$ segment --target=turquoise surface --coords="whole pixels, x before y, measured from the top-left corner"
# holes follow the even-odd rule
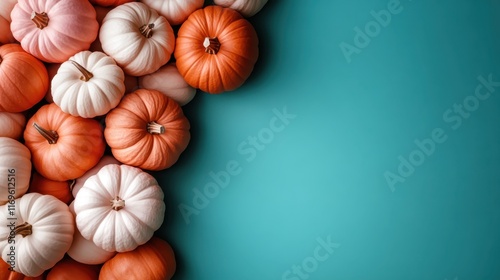
[[[252,75],[242,88],[219,95],[200,94],[184,108],[192,126],[192,141],[176,165],[166,171],[155,173],[165,192],[167,207],[166,220],[157,235],[169,241],[175,250],[178,264],[175,280],[336,279],[427,279],[431,280],[500,279],[500,1],[444,0],[369,0],[329,1],[270,0],[263,10],[251,19],[260,37],[260,57]]]

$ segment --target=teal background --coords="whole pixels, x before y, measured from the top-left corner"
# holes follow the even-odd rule
[[[452,122],[443,120],[443,114],[475,91],[479,76],[493,75],[493,80],[500,81],[500,1],[444,0],[401,0],[402,11],[391,19],[359,54],[353,54],[349,64],[338,45],[344,42],[354,45],[355,27],[364,28],[373,18],[370,12],[386,9],[390,0],[312,1],[286,0],[270,0],[263,10],[251,19],[259,35],[261,55],[253,73],[245,85],[233,92],[215,95],[200,92],[184,110],[192,125],[192,141],[176,165],[166,171],[155,173],[165,192],[167,207],[166,219],[157,235],[169,241],[175,250],[178,265],[174,280],[253,279],[449,279],[500,279],[500,86],[454,131]],[[410,153],[418,149],[414,141],[429,138],[436,127],[442,129],[447,137],[404,182],[397,183],[393,192],[383,176],[386,171],[398,174],[399,156],[408,159]],[[239,163],[242,172],[230,178],[229,184],[187,223],[178,209],[181,204],[193,206],[194,189],[202,190],[212,180],[208,173],[223,170],[231,159]],[[250,161],[237,149],[240,144],[269,126],[275,108],[281,110],[297,116]],[[318,238],[328,238],[341,245],[306,276],[291,275],[284,278],[284,273],[313,255]]]

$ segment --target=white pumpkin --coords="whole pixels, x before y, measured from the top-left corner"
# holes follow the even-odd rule
[[[140,0],[145,4],[154,9],[161,15],[165,17],[171,25],[178,25],[184,22],[189,16],[193,12],[198,9],[202,8],[204,4],[204,0],[164,0],[160,1],[156,0]]]
[[[75,179],[74,183],[72,187],[72,193],[73,197],[76,197],[79,191],[83,186],[86,180],[90,177],[98,173],[99,170],[103,167],[109,164],[122,164],[112,156],[108,155],[104,155],[96,165],[85,173],[80,177],[76,179]]]
[[[76,227],[75,229],[72,243],[67,253],[72,259],[80,263],[92,265],[101,264],[112,258],[117,252],[108,252],[97,246],[91,241],[84,238],[80,233]],[[75,217],[74,208],[74,201],[69,206],[70,211]]]
[[[260,11],[267,2],[269,0],[214,0],[215,4],[220,6],[230,8],[235,10],[239,12],[244,16],[246,17],[250,17],[254,15]]]
[[[126,74],[133,76],[140,76],[152,73],[169,61],[175,46],[175,39],[173,29],[164,16],[159,15],[155,10],[140,2],[130,2],[119,6],[110,11],[104,18],[100,30],[99,37],[103,51],[113,58]]]
[[[43,195],[36,193],[28,193],[14,201],[15,209],[13,215],[10,215],[9,205],[0,206],[0,220],[3,226],[0,227],[0,250],[4,261],[9,262],[11,251],[15,252],[14,270],[30,277],[36,277],[42,274],[46,270],[52,267],[64,257],[72,242],[74,230],[74,224],[73,217],[69,210],[67,205],[51,195]],[[9,238],[10,235],[15,238]]]
[[[132,250],[148,241],[162,224],[165,210],[164,195],[162,190],[154,177],[138,168],[125,165],[110,164],[101,168],[97,174],[87,179],[84,185],[80,190],[74,200],[74,208],[76,215],[76,224],[79,231],[84,238],[91,241],[99,247],[107,251],[127,252]]]
[[[6,137],[0,137],[0,205],[3,205],[15,198],[21,197],[23,195],[27,192],[29,186],[31,175],[32,166],[31,159],[31,154],[29,150],[26,146],[14,139]]]
[[[139,87],[141,88],[158,90],[160,92],[175,100],[179,105],[183,106],[190,102],[194,97],[196,93],[196,89],[192,87],[187,83],[179,72],[175,64],[176,63],[170,63],[163,66],[157,71],[151,74],[139,77]]]
[[[15,139],[20,139],[23,134],[26,123],[26,119],[24,114],[20,113],[0,112],[0,137],[7,137]]]
[[[62,111],[72,115],[87,118],[92,118],[98,116],[104,115],[118,105],[125,92],[124,75],[123,71],[115,62],[112,58],[101,52],[82,51],[74,55],[67,61],[61,64],[51,83],[51,92],[54,103],[60,107]]]
[[[11,43],[15,42],[15,40],[10,29],[10,25],[11,19],[10,14],[17,2],[17,0],[1,0],[0,3],[0,44],[4,44]]]

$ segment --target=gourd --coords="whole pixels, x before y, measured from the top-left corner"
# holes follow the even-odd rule
[[[0,112],[0,137],[7,137],[19,140],[23,133],[26,122],[26,119],[23,113],[18,113]]]
[[[46,270],[54,266],[57,262],[61,260],[71,244],[74,230],[74,222],[68,206],[53,196],[34,193],[28,193],[19,198],[14,200],[15,210],[8,211],[8,205],[0,206],[0,220],[5,221],[9,226],[0,226],[0,250],[4,261],[9,261],[8,253],[12,251],[11,245],[15,247],[15,265],[14,270],[27,276],[34,277],[39,276]],[[9,220],[7,219],[15,216],[15,220]]]
[[[165,0],[161,1],[155,0],[141,0],[141,2],[156,10],[159,14],[165,17],[171,25],[178,25],[184,22],[192,12],[203,7],[204,3],[204,0]]]
[[[190,140],[190,125],[181,108],[174,100],[155,90],[140,89],[126,95],[117,107],[107,114],[104,135],[114,157],[122,163],[148,170],[161,170],[171,167],[178,159],[187,146]]]
[[[99,37],[103,51],[113,58],[126,74],[133,76],[142,76],[153,72],[169,61],[175,46],[175,38],[172,28],[166,19],[155,11],[144,4],[139,2],[131,2],[119,6],[110,11],[104,18],[100,30]]]
[[[104,115],[118,105],[125,92],[124,75],[122,69],[118,66],[112,58],[101,52],[82,51],[74,55],[67,61],[62,63],[51,83],[52,100],[59,106],[63,112],[79,117],[88,118]]]
[[[88,1],[76,0],[39,0],[35,1],[29,0],[18,0],[18,4],[13,8],[11,15],[12,19],[11,26],[11,30],[15,39],[20,42],[23,48],[32,55],[43,61],[51,63],[62,63],[78,52],[88,49],[91,43],[96,39],[99,27],[96,18],[96,13],[93,7]]]
[[[31,154],[28,148],[18,141],[7,137],[0,137],[0,205],[3,205],[10,201],[21,196],[27,192],[31,176],[32,165],[31,162]]]
[[[0,259],[0,279],[5,280],[43,280],[44,278],[42,274],[42,276],[34,277],[29,277],[17,272],[9,270],[10,269],[11,265],[7,263],[2,259],[1,261]]]
[[[179,29],[175,51],[176,64],[179,71],[189,85],[209,93],[215,94],[234,90],[242,85],[250,75],[257,60],[259,52],[258,47],[258,39],[255,28],[235,10],[218,6],[208,6],[192,13]]]
[[[48,272],[46,280],[65,280],[69,279],[74,280],[94,280],[98,279],[99,275],[100,267],[97,265],[89,265],[80,263],[70,258],[66,257],[60,261]]]
[[[17,2],[17,0],[4,0],[0,1],[0,44],[4,44],[11,43],[15,42],[15,40],[10,29],[10,25],[11,19],[10,14],[13,8]]]
[[[87,179],[84,185],[80,190],[74,200],[74,209],[76,216],[76,224],[79,231],[84,238],[91,241],[99,247],[110,252],[123,252],[130,251],[147,242],[161,225],[164,217],[165,205],[163,201],[164,195],[155,178],[141,169],[125,165],[110,164],[101,168],[97,174]]]
[[[136,0],[90,0],[91,3],[101,6],[106,7],[110,6],[113,7],[121,5],[125,3],[132,2]]]
[[[267,2],[269,0],[214,0],[215,4],[220,6],[230,8],[235,10],[239,12],[244,16],[246,17],[250,17],[254,15],[260,11]]]
[[[90,177],[94,175],[103,167],[109,164],[121,164],[120,162],[113,157],[109,155],[104,155],[99,161],[96,165],[86,172],[80,177],[74,180],[75,181],[73,185],[72,190],[73,197],[77,197],[76,196],[79,191],[83,186],[86,180]]]
[[[41,175],[36,172],[32,175],[31,181],[27,193],[38,193],[48,195],[52,195],[66,204],[70,204],[73,199],[71,191],[72,185],[74,184],[74,180],[66,181],[56,181],[45,178]]]

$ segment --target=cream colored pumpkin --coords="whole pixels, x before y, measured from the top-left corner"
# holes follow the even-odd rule
[[[171,25],[178,25],[184,22],[189,16],[194,11],[203,7],[204,0],[164,0],[160,1],[156,0],[139,0],[150,7],[154,9],[161,15],[165,17]]]
[[[151,74],[139,77],[139,87],[141,88],[158,90],[160,92],[166,95],[176,101],[179,105],[183,106],[190,102],[194,97],[196,93],[196,89],[192,87],[187,83],[179,72],[174,62],[163,66],[157,71]]]
[[[25,127],[26,121],[24,114],[18,113],[0,112],[0,137],[7,137],[15,139],[20,139],[23,133]]]
[[[79,117],[88,118],[104,115],[118,105],[125,92],[124,74],[121,68],[117,65],[113,59],[102,52],[97,52],[83,51],[74,55],[60,66],[51,83],[51,88],[52,98],[55,104],[59,106],[63,112]]]
[[[76,225],[81,234],[85,239],[90,240],[99,247],[110,252],[114,251],[121,252],[130,251],[147,242],[161,225],[163,221],[165,209],[164,194],[154,177],[138,168],[125,165],[110,164],[101,168],[97,174],[87,179],[84,185],[80,190],[74,200],[74,208],[76,215]]]
[[[31,154],[28,148],[16,140],[6,137],[0,137],[0,205],[3,205],[15,198],[20,197],[26,193],[28,189],[31,176],[32,165],[31,162]]]
[[[250,17],[254,15],[260,11],[267,2],[269,0],[214,0],[215,4],[220,6],[233,9],[239,12],[244,16],[246,17]]]
[[[108,155],[104,155],[96,165],[80,177],[76,179],[73,185],[72,192],[73,197],[76,197],[79,191],[83,186],[86,180],[90,177],[98,173],[99,170],[103,167],[109,164],[122,164],[112,156]]]
[[[9,204],[0,206],[0,221],[3,226],[0,226],[0,250],[4,261],[9,261],[9,254],[12,250],[11,246],[15,246],[15,265],[14,270],[27,276],[34,277],[41,275],[44,271],[52,267],[64,257],[72,242],[74,230],[74,224],[73,217],[66,204],[51,195],[43,195],[36,193],[28,193],[14,201],[15,209],[13,213],[8,210]],[[10,233],[14,235],[14,238],[9,238]]]
[[[172,27],[164,17],[159,15],[155,10],[139,2],[131,2],[119,6],[110,11],[103,20],[99,35],[101,46],[105,53],[112,57],[125,72],[127,74],[134,76],[140,76],[152,73],[169,61],[175,46],[175,39]]]
[[[75,229],[72,243],[67,253],[72,259],[80,263],[92,265],[101,264],[112,258],[117,252],[108,252],[97,246],[91,241],[84,238],[80,233],[76,227]],[[75,217],[74,206],[74,201],[69,206],[70,211]]]
[[[10,25],[11,19],[10,14],[17,2],[17,0],[1,0],[0,3],[0,44],[4,44],[11,43],[15,42],[15,40],[10,29]]]

